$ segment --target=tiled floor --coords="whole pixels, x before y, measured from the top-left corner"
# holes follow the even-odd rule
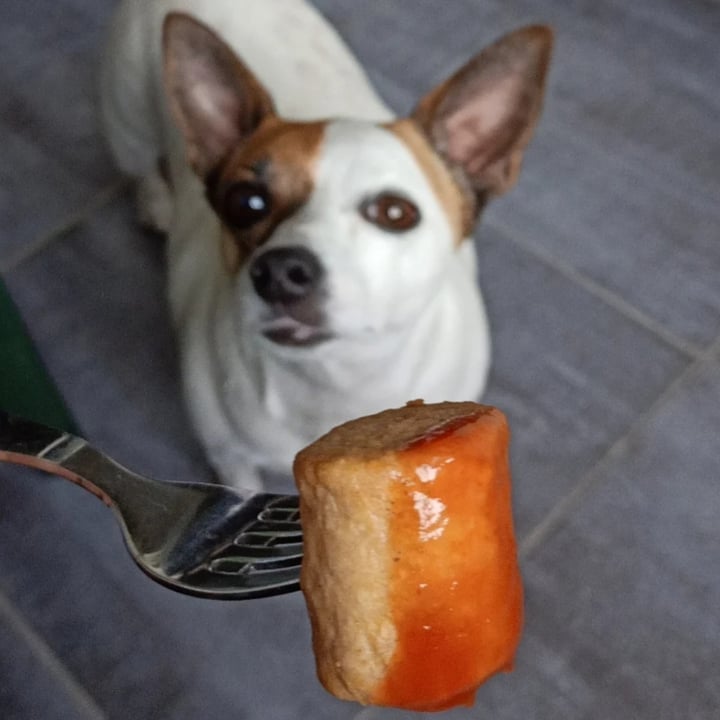
[[[358,52],[383,95],[400,112],[481,45],[515,25],[541,20],[553,23],[559,36],[547,109],[517,190],[490,209],[477,235],[495,342],[493,375],[486,400],[506,410],[512,422],[516,512],[527,592],[527,626],[516,671],[482,687],[475,709],[447,713],[447,717],[540,720],[710,720],[720,713],[720,208],[720,68],[717,51],[720,5],[716,0],[567,1],[446,0],[391,0],[381,3],[315,0]],[[134,469],[169,479],[208,478],[207,468],[188,427],[178,395],[175,356],[163,300],[162,247],[134,227],[127,185],[115,173],[99,136],[95,116],[95,70],[110,0],[5,0],[0,7],[0,148],[0,270],[78,424],[86,435]],[[174,720],[224,717],[261,720],[409,717],[400,713],[366,711],[328,697],[315,681],[305,614],[299,595],[246,604],[219,604],[175,595],[147,581],[125,556],[113,519],[97,501],[71,486],[5,467],[0,469],[0,716],[5,720],[93,719]]]

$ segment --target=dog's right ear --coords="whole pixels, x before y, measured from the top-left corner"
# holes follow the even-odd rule
[[[173,116],[185,139],[188,163],[203,180],[220,162],[236,144],[253,132],[266,116],[274,113],[273,103],[268,93],[256,77],[224,42],[210,28],[185,13],[172,12],[165,18],[163,30],[164,78],[166,91]]]

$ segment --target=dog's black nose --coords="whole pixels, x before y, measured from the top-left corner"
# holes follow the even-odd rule
[[[264,300],[269,303],[291,304],[305,298],[318,288],[323,275],[323,269],[317,257],[308,249],[301,247],[287,247],[268,250],[256,258],[250,268],[250,276],[256,293]]]

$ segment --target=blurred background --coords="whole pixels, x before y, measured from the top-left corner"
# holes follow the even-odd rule
[[[448,712],[442,717],[513,720],[714,719],[720,707],[720,375],[720,4],[715,0],[542,0],[388,0],[372,3],[314,0],[361,58],[380,92],[398,113],[408,112],[423,93],[504,31],[539,20],[555,26],[557,42],[546,109],[516,191],[491,205],[476,233],[481,275],[494,334],[494,367],[485,400],[505,410],[512,424],[516,522],[526,585],[526,629],[515,672],[496,677],[479,690],[476,707]],[[94,443],[134,470],[169,480],[206,480],[211,476],[185,417],[164,295],[163,242],[135,225],[130,187],[115,171],[98,132],[95,74],[112,0],[3,0],[0,10],[0,272],[7,295],[0,296],[0,387],[7,403],[74,425]],[[328,697],[315,679],[306,615],[300,595],[243,603],[216,603],[176,595],[148,581],[130,562],[111,514],[91,496],[65,482],[0,465],[0,716],[6,720],[237,718],[243,720],[410,718],[411,714],[360,708]],[[44,367],[53,386],[40,384]],[[28,333],[22,337],[13,305]]]

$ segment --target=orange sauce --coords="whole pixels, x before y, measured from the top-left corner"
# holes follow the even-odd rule
[[[512,523],[510,481],[507,453],[509,434],[504,417],[497,410],[473,416],[406,448],[399,455],[402,469],[392,488],[392,517],[389,542],[393,549],[390,591],[392,614],[399,637],[385,678],[372,703],[425,711],[441,710],[458,705],[473,705],[476,688],[497,671],[511,670],[522,627],[522,590]]]

